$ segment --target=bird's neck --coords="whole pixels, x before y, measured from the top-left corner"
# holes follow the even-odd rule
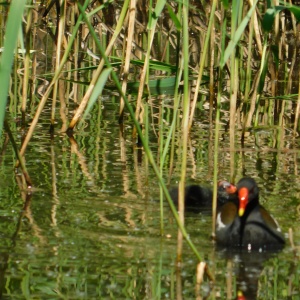
[[[241,230],[240,235],[241,241],[240,239],[240,244],[242,244],[243,235],[245,226],[246,225],[247,219],[250,214],[257,205],[259,205],[259,201],[258,197],[256,198],[251,200],[247,205],[244,215],[241,217],[240,218],[241,223],[240,230]]]

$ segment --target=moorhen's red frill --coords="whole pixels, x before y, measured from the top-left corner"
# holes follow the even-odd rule
[[[197,185],[190,185],[185,188],[185,208],[189,211],[198,212],[211,209],[212,205],[213,192],[210,188]],[[235,198],[236,196],[235,194],[237,190],[235,186],[226,181],[221,181],[218,183],[217,196],[217,203],[218,207],[229,201],[232,197]],[[173,188],[170,192],[171,197],[173,201],[177,206],[178,202],[178,188]]]
[[[277,249],[282,247],[285,242],[283,235],[276,220],[259,204],[259,190],[255,181],[251,178],[242,178],[237,185],[237,197],[229,201],[222,206],[217,214],[216,227],[216,239],[218,244],[231,247],[243,247],[249,250],[254,249]]]

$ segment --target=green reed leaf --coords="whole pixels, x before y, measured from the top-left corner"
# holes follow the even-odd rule
[[[256,0],[252,7],[250,9],[245,17],[237,29],[232,39],[229,43],[224,53],[225,54],[221,56],[220,65],[220,67],[223,68],[226,62],[231,55],[240,39],[240,38],[244,32],[245,29],[256,7],[258,0]]]
[[[177,30],[180,31],[182,30],[182,26],[180,21],[177,16],[174,12],[173,9],[174,8],[167,3],[166,5],[170,16]]]
[[[9,87],[11,71],[14,57],[14,52],[16,47],[18,36],[20,29],[22,20],[23,12],[25,8],[26,1],[22,0],[11,0],[10,8],[6,25],[5,32],[4,48],[0,64],[0,80],[1,84],[0,95],[0,136],[1,136],[5,115],[7,99]]]
[[[222,2],[225,9],[228,9],[229,5],[229,1],[227,0],[223,0]]]
[[[281,5],[279,6],[275,6],[267,9],[262,21],[262,26],[264,30],[268,32],[271,31],[273,26],[276,15],[282,11],[286,9],[290,11],[294,15],[298,22],[300,21],[300,7],[292,5],[293,6],[285,6]]]
[[[81,121],[81,122],[84,120],[91,110],[96,102],[100,94],[101,96],[103,89],[112,70],[112,68],[106,68],[108,69],[104,69],[98,79],[92,93],[89,101],[82,118]]]
[[[160,16],[163,9],[166,3],[166,0],[158,0],[155,8],[152,13],[148,23],[147,28],[149,30],[153,29],[156,25],[157,20],[159,16]]]

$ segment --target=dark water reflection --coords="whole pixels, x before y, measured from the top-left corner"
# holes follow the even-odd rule
[[[177,227],[166,203],[164,219],[164,234],[160,235],[159,188],[157,180],[143,152],[140,159],[131,138],[131,127],[125,127],[125,143],[121,144],[114,99],[104,98],[84,128],[75,133],[73,142],[64,134],[56,133],[52,142],[49,137],[48,125],[41,124],[28,150],[27,167],[35,188],[30,198],[22,197],[13,172],[12,148],[9,143],[1,158],[0,267],[1,289],[3,299],[174,299],[178,293],[178,286],[181,281],[183,299],[195,299],[197,259],[185,244],[183,262],[179,271],[175,266]],[[300,296],[299,285],[299,252],[293,252],[288,241],[284,250],[279,253],[235,253],[216,251],[210,238],[211,228],[211,215],[203,213],[187,213],[186,220],[187,230],[215,278],[214,285],[206,277],[198,295],[198,299],[225,298],[235,299],[239,290],[249,299],[282,299]],[[270,143],[275,139],[272,131],[251,132],[247,138],[245,149],[241,150],[239,143],[235,155],[235,174],[236,181],[245,174],[256,178],[261,190],[261,202],[278,220],[285,234],[291,227],[294,232],[294,242],[296,246],[300,244],[298,205],[300,192],[299,173],[299,139],[295,141],[292,151],[283,151]],[[194,126],[189,147],[187,183],[204,183],[210,186],[212,179],[211,144],[208,127],[201,119],[206,120],[208,112],[204,111],[199,112],[199,123]],[[228,131],[222,129],[220,160],[220,179],[229,179],[231,175]],[[152,150],[157,151],[157,138],[151,131],[150,138]],[[171,182],[174,186],[179,176],[179,163],[175,167]],[[288,131],[284,143],[289,143]],[[226,113],[222,118],[226,124]],[[100,122],[96,120],[101,113]],[[167,169],[164,178],[168,177]]]
[[[241,299],[256,299],[257,294],[261,299],[269,299],[266,295],[266,291],[260,289],[260,284],[259,280],[263,276],[262,271],[267,272],[266,264],[270,264],[273,266],[269,270],[267,279],[268,283],[276,288],[272,282],[276,278],[278,277],[278,269],[279,265],[278,258],[279,253],[263,252],[265,253],[253,252],[234,252],[228,251],[226,252],[218,252],[218,258],[223,258],[226,262],[226,272],[227,282],[231,288],[231,290],[226,290],[233,295],[227,298],[236,298],[238,294],[242,294],[244,298]],[[270,299],[274,297],[274,291],[270,293]]]

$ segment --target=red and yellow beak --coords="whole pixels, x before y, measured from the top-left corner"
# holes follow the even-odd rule
[[[240,217],[242,217],[245,211],[246,207],[248,203],[248,200],[249,192],[247,188],[244,187],[240,189],[238,193],[239,203],[239,209],[238,213]]]

